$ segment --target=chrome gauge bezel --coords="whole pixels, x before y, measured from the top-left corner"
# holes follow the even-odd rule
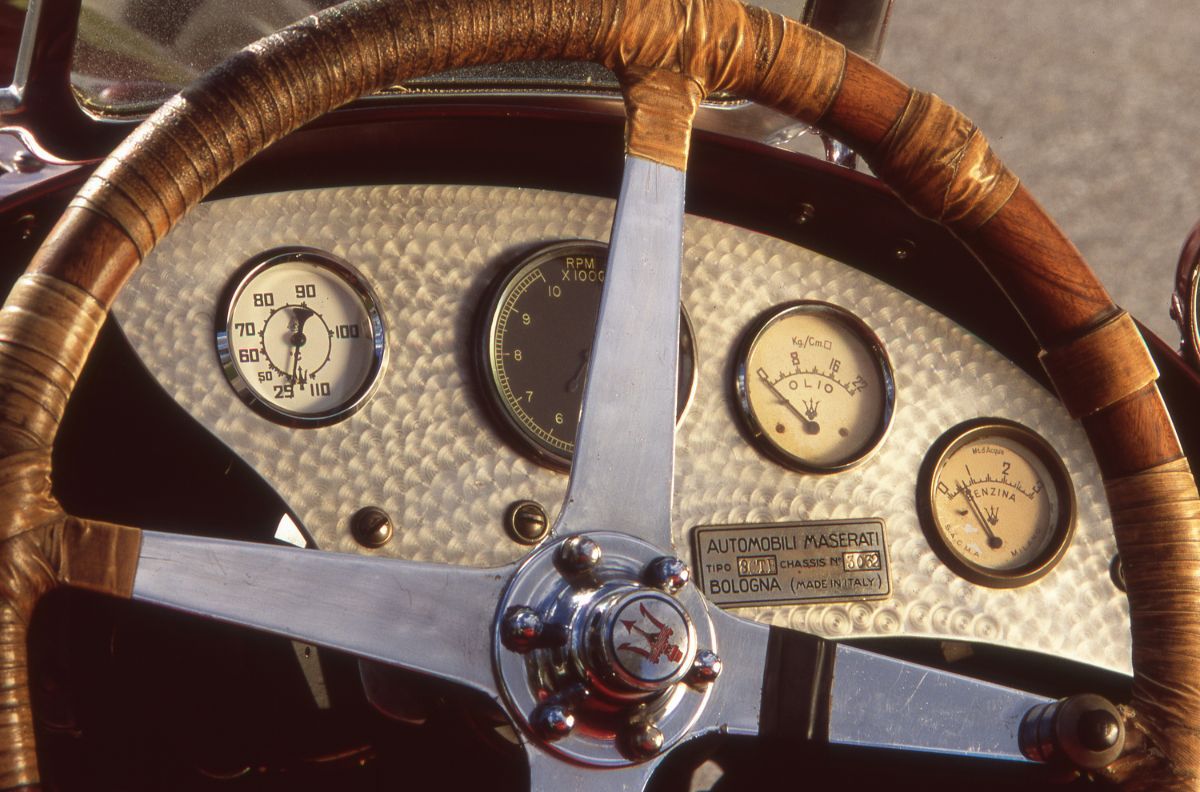
[[[505,435],[518,450],[543,466],[562,472],[569,472],[572,455],[541,437],[524,423],[504,397],[500,383],[502,372],[498,369],[495,351],[500,314],[504,305],[522,278],[536,268],[573,251],[578,251],[608,259],[608,245],[594,240],[573,239],[553,242],[537,246],[508,261],[489,287],[478,311],[475,332],[475,356],[480,388],[484,393],[489,410],[498,420]],[[697,386],[698,357],[693,326],[685,308],[681,303],[681,338],[688,339],[687,349],[691,359],[691,376],[677,408],[677,425],[684,420]]]
[[[1077,510],[1074,486],[1062,458],[1050,443],[1038,433],[1022,424],[1004,418],[984,417],[966,421],[951,428],[941,435],[928,450],[918,473],[916,497],[919,522],[930,546],[941,561],[959,576],[973,583],[992,588],[1016,588],[1035,582],[1053,570],[1062,559],[1070,545],[1074,534]],[[1058,501],[1058,511],[1050,541],[1029,563],[1010,569],[998,569],[977,564],[956,551],[937,520],[933,502],[938,473],[948,456],[974,440],[988,436],[999,436],[1021,445],[1024,450],[1036,457],[1049,474]]]
[[[386,366],[389,352],[380,305],[368,281],[349,263],[327,251],[307,246],[287,246],[268,250],[254,256],[238,267],[221,294],[216,314],[215,345],[221,370],[239,399],[259,415],[279,424],[295,428],[317,428],[337,423],[353,415],[367,403],[378,387]],[[372,360],[364,381],[350,396],[333,408],[309,413],[287,410],[262,399],[244,378],[234,360],[230,340],[230,327],[235,306],[249,284],[265,271],[278,265],[297,262],[312,264],[329,271],[352,291],[359,300],[370,323]]]
[[[838,473],[854,467],[868,459],[887,437],[895,410],[896,392],[894,373],[884,345],[871,328],[859,317],[845,308],[828,302],[812,300],[796,300],[774,306],[756,317],[744,333],[737,350],[734,371],[734,390],[738,413],[756,448],[783,466],[798,472],[821,475]],[[792,454],[775,443],[767,429],[760,422],[751,405],[748,390],[749,362],[755,348],[770,327],[788,316],[799,313],[817,314],[846,328],[869,353],[881,382],[884,402],[878,423],[860,450],[854,455],[834,464],[818,464]]]

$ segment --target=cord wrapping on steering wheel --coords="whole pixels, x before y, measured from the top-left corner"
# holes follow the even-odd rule
[[[240,165],[283,135],[360,95],[430,71],[517,58],[596,59],[623,75],[632,93],[660,97],[665,85],[685,90],[676,111],[633,103],[629,151],[682,169],[691,117],[681,119],[706,91],[727,90],[761,100],[811,123],[823,120],[834,134],[855,146],[908,202],[957,229],[1018,304],[1044,346],[1052,348],[1110,316],[1115,308],[1075,250],[999,161],[969,121],[929,95],[914,92],[818,34],[788,20],[726,0],[686,4],[679,0],[569,2],[557,0],[398,3],[358,0],[299,23],[243,51],[167,104],[128,137],[84,185],[0,314],[1,417],[6,422],[4,476],[23,479],[11,492],[0,492],[11,525],[4,546],[10,576],[31,557],[18,547],[32,527],[63,524],[54,511],[32,507],[25,495],[48,484],[49,450],[68,395],[111,301],[138,263],[186,212]],[[1195,487],[1185,459],[1170,468],[1110,483],[1119,542],[1137,571],[1128,577],[1135,632],[1135,706],[1168,762],[1153,765],[1139,784],[1193,788],[1200,759],[1194,723],[1200,708],[1196,702],[1198,598],[1190,589],[1174,593],[1178,573],[1193,587],[1197,576]],[[1151,385],[1106,407],[1086,425],[1102,465],[1136,469],[1179,458],[1178,441],[1166,432],[1143,437],[1139,414],[1167,421],[1158,391]],[[45,585],[9,578],[0,688],[13,692],[23,679],[24,620]],[[44,559],[62,554],[44,548],[34,562],[56,571],[43,578],[120,592],[136,565],[135,543],[118,528],[101,554],[115,567],[107,577],[72,563],[69,577]],[[0,757],[0,779],[11,786],[36,782],[28,700],[9,694],[2,716],[13,737]],[[1118,442],[1104,447],[1106,421],[1123,430]],[[80,537],[104,537],[84,523]],[[50,332],[63,316],[63,333]],[[1164,547],[1179,553],[1164,560]]]

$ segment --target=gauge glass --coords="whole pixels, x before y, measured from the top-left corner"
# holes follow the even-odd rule
[[[267,252],[248,263],[231,284],[217,337],[218,352],[226,375],[241,398],[265,416],[289,425],[323,425],[345,418],[365,402],[377,382],[384,363],[386,347],[384,331],[377,304],[366,282],[346,263],[325,252],[306,248],[289,248]]]
[[[995,587],[1009,587],[1026,584],[1047,573],[1062,556],[1070,540],[1074,519],[1074,492],[1064,465],[1052,447],[1036,433],[1018,424],[993,418],[970,422],[950,430],[932,448],[921,471],[919,510],[923,526],[935,549],[955,571],[972,581]]]
[[[806,301],[775,308],[753,326],[739,356],[736,385],[744,419],[762,448],[785,465],[801,471],[824,473],[842,470],[864,459],[883,439],[891,422],[895,392],[891,367],[881,343],[863,322],[843,308],[826,303]]]
[[[607,246],[598,242],[572,241],[550,244],[521,259],[497,281],[486,304],[481,339],[483,381],[491,404],[521,449],[543,464],[563,471],[570,466],[606,270]],[[681,307],[677,413],[682,418],[694,386],[695,353],[689,319]]]

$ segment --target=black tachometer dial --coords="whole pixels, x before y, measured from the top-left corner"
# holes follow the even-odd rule
[[[573,241],[551,244],[523,258],[497,282],[488,305],[481,338],[484,388],[504,423],[525,450],[542,463],[562,470],[570,466],[606,268],[607,246],[597,242]],[[682,416],[693,387],[695,355],[690,323],[681,307],[681,317],[678,414]]]

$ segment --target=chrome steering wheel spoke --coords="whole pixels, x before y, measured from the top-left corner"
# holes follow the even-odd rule
[[[341,650],[445,679],[497,696],[496,683],[491,668],[491,639],[496,605],[513,570],[509,568],[481,569],[436,565],[144,531],[132,598]]]
[[[680,289],[685,173],[681,170],[627,154],[622,185],[614,219],[607,273],[566,500],[555,528],[557,535],[606,529],[631,534],[669,552],[672,546],[670,520],[673,484]]]
[[[662,760],[661,756],[641,764],[612,768],[589,767],[565,762],[533,743],[526,742],[525,749],[529,770],[529,789],[580,792],[643,792]]]

